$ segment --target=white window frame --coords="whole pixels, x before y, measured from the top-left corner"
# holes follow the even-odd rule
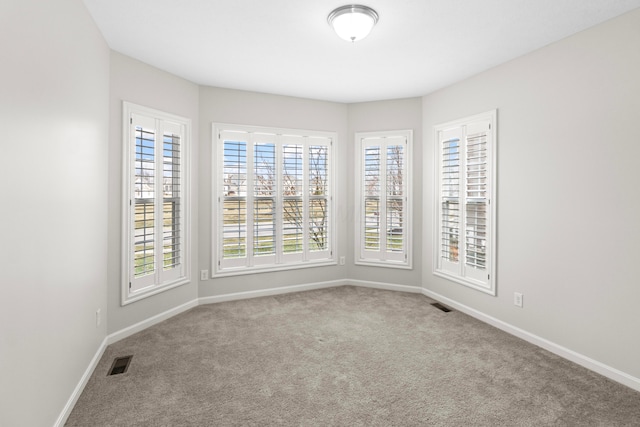
[[[356,151],[355,184],[355,264],[360,265],[397,268],[402,269],[412,269],[412,234],[413,190],[411,164],[412,160],[413,130],[397,130],[395,131],[363,132],[355,132]],[[404,145],[402,174],[403,178],[402,187],[404,209],[403,210],[403,218],[402,237],[403,247],[402,251],[386,251],[386,234],[380,237],[380,249],[375,251],[367,250],[365,243],[364,221],[365,203],[364,191],[365,179],[365,147],[379,146],[381,155],[380,202],[380,209],[378,213],[380,230],[388,230],[386,202],[387,193],[385,189],[386,183],[387,147],[397,145]]]
[[[496,235],[497,187],[496,175],[497,165],[497,110],[492,110],[487,112],[434,126],[434,177],[433,274],[491,295],[496,296]],[[458,239],[453,256],[442,247],[446,246],[447,237],[443,236],[444,223],[442,211],[442,207],[449,197],[445,196],[444,186],[450,186],[454,180],[447,181],[443,176],[444,151],[443,141],[455,142],[457,138],[461,142],[454,147],[460,150],[458,157],[459,178],[456,187],[459,196],[454,196],[459,214]],[[468,185],[473,185],[467,178],[467,144],[466,139],[468,135],[476,135],[486,131],[486,196],[481,198],[467,197]],[[479,200],[486,209],[486,230],[483,239],[485,260],[482,268],[472,267],[467,257],[466,241],[468,237],[477,232],[478,227],[467,231],[465,227],[467,219],[467,205],[471,206]]]
[[[336,265],[337,261],[335,253],[336,241],[335,168],[333,153],[333,146],[338,133],[332,132],[252,126],[220,123],[212,123],[212,207],[212,277],[222,277],[323,266]],[[276,253],[269,256],[258,256],[253,254],[249,247],[253,248],[251,233],[246,232],[246,256],[238,259],[224,259],[223,213],[224,205],[224,136],[234,133],[243,134],[247,144],[247,175],[253,175],[253,144],[260,140],[276,145],[277,189],[275,196],[275,224]],[[282,246],[283,227],[281,211],[283,196],[280,170],[282,163],[282,146],[294,140],[298,142],[303,141],[304,181],[301,198],[303,206],[303,251],[299,253],[285,253]],[[328,204],[327,247],[325,251],[309,251],[309,235],[306,228],[310,225],[307,208],[313,196],[309,193],[308,174],[308,147],[314,145],[313,140],[328,141],[328,182],[326,199]],[[253,179],[247,176],[246,180],[248,184],[245,206],[250,206],[257,197],[253,193]],[[253,228],[251,209],[247,208],[246,230]]]
[[[190,193],[190,185],[189,181],[190,163],[191,119],[123,101],[123,169],[122,230],[122,261],[121,302],[123,306],[190,282]],[[166,130],[179,137],[179,166],[177,171],[179,175],[179,210],[180,220],[176,231],[179,248],[179,262],[177,266],[167,269],[160,267],[165,257],[155,257],[153,273],[140,277],[135,277],[134,244],[135,236],[134,224],[136,203],[135,177],[136,165],[136,125],[141,125],[154,130],[154,135],[163,136]],[[163,154],[164,144],[156,141],[154,145],[154,162],[155,176],[163,176]],[[163,242],[163,215],[155,215],[153,231],[154,242]],[[154,212],[162,212],[164,197],[157,197],[157,187],[155,187]],[[159,190],[163,195],[165,182],[163,181]],[[156,247],[163,247],[163,243],[156,243]]]

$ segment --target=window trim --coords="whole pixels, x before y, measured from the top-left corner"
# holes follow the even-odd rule
[[[191,238],[190,207],[191,196],[190,177],[190,169],[191,119],[125,101],[122,101],[122,139],[123,143],[122,166],[122,181],[121,236],[121,305],[124,306],[179,286],[190,283],[191,266],[190,245]],[[180,211],[181,215],[180,234],[180,245],[181,259],[178,277],[158,283],[154,280],[152,284],[139,290],[132,291],[131,286],[133,266],[132,248],[134,235],[133,224],[134,216],[131,209],[135,209],[134,199],[135,149],[136,144],[132,126],[133,122],[133,115],[143,116],[158,123],[165,122],[179,126],[181,130],[180,155]]]
[[[355,133],[356,160],[355,175],[355,210],[354,221],[355,225],[354,258],[356,265],[404,269],[413,270],[413,241],[412,237],[413,231],[413,176],[411,167],[413,159],[413,129],[404,130],[359,132]],[[403,166],[405,191],[405,212],[404,221],[406,225],[403,230],[404,248],[404,260],[399,260],[380,258],[371,258],[363,256],[363,242],[361,213],[363,209],[362,202],[362,192],[364,165],[363,151],[364,147],[364,140],[374,138],[406,138],[406,148]]]
[[[212,127],[212,141],[211,212],[212,216],[211,223],[212,227],[211,234],[211,277],[216,278],[279,271],[294,270],[307,268],[337,265],[336,241],[337,237],[335,184],[336,168],[334,153],[334,144],[337,140],[337,133],[333,132],[246,125],[213,122]],[[224,167],[223,146],[220,142],[220,135],[224,132],[244,132],[252,134],[271,134],[277,139],[289,136],[300,137],[317,137],[330,139],[328,160],[329,170],[328,198],[329,204],[328,235],[328,258],[285,261],[275,264],[244,265],[235,267],[222,267],[220,255],[222,251],[220,234],[221,220],[221,201],[223,196],[220,190],[223,186],[223,174]],[[275,200],[282,200],[283,195],[277,194]],[[303,200],[308,200],[308,195],[304,195]],[[247,166],[248,171],[254,166]]]
[[[436,125],[434,127],[434,181],[433,187],[434,197],[433,243],[433,274],[496,297],[497,269],[496,250],[497,240],[497,110],[495,109],[486,112]],[[462,262],[459,275],[441,268],[441,246],[442,240],[440,234],[441,178],[442,160],[440,133],[457,129],[462,129],[479,123],[488,123],[490,131],[490,138],[488,152],[489,172],[487,176],[490,182],[487,199],[488,219],[487,247],[486,254],[488,260],[486,264],[487,268],[487,281],[483,282],[467,277],[461,273],[463,271]],[[466,178],[466,170],[460,177],[461,182]],[[461,206],[466,203],[461,195]],[[466,136],[465,132],[461,130],[462,138]],[[465,225],[461,223],[460,230]],[[462,252],[459,258],[462,259]]]

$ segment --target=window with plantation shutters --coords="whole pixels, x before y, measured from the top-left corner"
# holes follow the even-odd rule
[[[218,276],[244,274],[253,272],[304,267],[335,263],[332,232],[334,220],[332,197],[333,175],[331,147],[335,137],[334,133],[233,125],[213,124],[215,165],[219,165],[215,174],[214,197],[216,204],[213,231],[214,250],[213,257],[214,273]]]
[[[187,205],[186,158],[190,121],[186,119],[125,102],[123,106],[124,118],[124,161],[123,240],[125,247],[123,251],[123,280],[122,303],[126,304],[169,288],[188,282],[188,250],[185,243],[188,231],[186,220]]]
[[[434,232],[434,274],[439,275],[490,294],[495,295],[495,173],[495,160],[496,110],[483,114],[435,126],[436,164],[436,178],[435,182],[436,208]]]
[[[356,133],[356,142],[358,149],[358,166],[356,170],[356,264],[406,268],[411,268],[411,196],[409,164],[412,141],[412,130],[401,131]]]

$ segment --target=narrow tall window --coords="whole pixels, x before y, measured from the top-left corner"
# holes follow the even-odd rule
[[[186,157],[190,120],[124,102],[123,106],[124,118],[124,160],[123,265],[123,282],[122,303],[126,304],[168,288],[188,282],[188,252],[186,244],[188,229],[186,221],[186,198],[187,194]]]
[[[395,131],[393,132],[379,132],[357,133],[356,140],[359,155],[358,159],[356,196],[357,200],[356,218],[357,222],[356,243],[356,264],[391,266],[411,269],[411,222],[410,218],[411,192],[409,166],[412,137],[412,131]]]
[[[436,214],[434,248],[434,273],[490,294],[495,295],[495,198],[495,158],[496,110],[487,113],[440,125],[435,127],[436,158],[437,168],[435,193],[436,197]]]
[[[331,146],[336,134],[317,132],[214,124],[215,164],[219,165],[215,174],[214,200],[218,200],[213,230],[215,274],[219,276],[277,269],[298,268],[335,262],[332,249],[332,228],[333,220]]]

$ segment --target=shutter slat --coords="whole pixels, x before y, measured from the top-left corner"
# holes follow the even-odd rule
[[[136,126],[135,131],[135,161],[134,184],[134,216],[133,220],[134,226],[133,252],[134,258],[134,278],[138,278],[149,274],[153,274],[155,270],[155,206],[154,202],[155,194],[155,176],[156,172],[155,153],[155,130]]]
[[[473,268],[486,269],[486,247],[487,201],[486,197],[487,191],[487,133],[469,135],[466,139],[466,175],[465,192],[466,196],[465,225],[465,264]]]
[[[247,253],[247,204],[246,200],[247,192],[247,141],[225,140],[223,142],[223,193],[222,216],[223,229],[222,254],[223,259],[245,258]]]
[[[328,241],[329,236],[328,209],[329,175],[329,154],[327,145],[311,145],[308,150],[309,158],[308,185],[309,189],[308,216],[309,251],[321,251],[328,250],[329,246]]]
[[[460,223],[459,201],[460,183],[460,140],[456,138],[441,141],[442,156],[441,163],[442,169],[440,182],[441,186],[442,203],[441,208],[441,257],[451,262],[458,262]]]
[[[181,262],[179,255],[180,245],[181,216],[180,215],[180,171],[181,167],[180,162],[180,136],[166,132],[163,137],[163,269],[166,270],[178,267]]]
[[[404,200],[402,196],[404,195],[404,179],[403,172],[404,168],[405,154],[403,145],[388,145],[386,155],[386,171],[387,179],[386,202],[386,252],[404,252]]]
[[[381,207],[380,203],[381,189],[381,146],[377,145],[372,145],[364,147],[364,169],[363,192],[365,196],[363,215],[364,215],[363,222],[364,249],[368,251],[379,251],[381,246],[380,217]]]
[[[303,234],[304,230],[303,223],[304,219],[303,212],[303,192],[304,178],[303,149],[302,145],[289,143],[282,146],[282,194],[283,198],[282,209],[282,227],[283,233],[281,239],[284,253],[303,253]]]

